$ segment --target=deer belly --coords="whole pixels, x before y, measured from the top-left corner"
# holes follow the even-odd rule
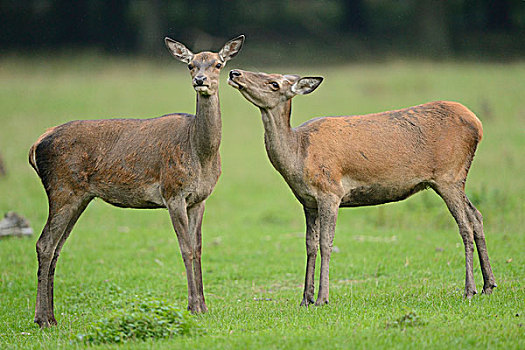
[[[368,206],[381,204],[403,200],[412,195],[428,187],[428,183],[422,182],[408,185],[406,184],[381,184],[359,185],[348,190],[347,192],[341,201],[340,207],[347,207]]]
[[[146,184],[140,187],[130,187],[118,185],[111,186],[111,187],[104,190],[98,197],[108,203],[118,207],[129,208],[141,208],[145,209],[162,208],[166,207],[160,194],[160,186],[157,182],[153,184]]]

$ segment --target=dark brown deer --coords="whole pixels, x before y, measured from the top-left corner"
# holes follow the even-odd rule
[[[489,261],[483,230],[482,216],[467,197],[464,190],[466,178],[477,146],[482,137],[482,124],[468,108],[456,102],[438,101],[399,110],[367,115],[315,118],[295,128],[290,127],[291,100],[295,95],[312,93],[324,78],[257,73],[232,69],[229,75],[229,84],[238,90],[249,101],[260,108],[265,131],[265,145],[271,163],[283,177],[303,206],[306,219],[306,242],[307,258],[305,284],[302,305],[314,304],[314,282],[315,262],[319,244],[321,253],[321,268],[319,292],[315,305],[327,304],[329,300],[329,264],[339,207],[367,206],[402,200],[421,190],[430,187],[442,197],[457,223],[465,246],[466,262],[465,296],[471,298],[476,292],[473,276],[473,241],[477,246],[484,282],[483,293],[490,294],[496,285]]]
[[[56,324],[53,309],[53,286],[55,267],[61,249],[77,220],[91,200],[97,197],[116,206],[130,208],[167,208],[177,236],[187,275],[188,289],[188,309],[195,313],[207,311],[203,291],[201,268],[201,225],[206,199],[211,193],[221,173],[219,149],[221,138],[221,119],[218,90],[220,72],[224,65],[240,51],[245,36],[240,36],[228,42],[218,53],[206,51],[194,54],[182,44],[165,37],[165,42],[172,55],[178,60],[188,64],[197,98],[196,115],[177,113],[151,119],[118,119],[73,121],[47,130],[32,146],[29,153],[29,161],[41,179],[47,193],[49,205],[49,217],[36,246],[38,257],[38,284],[35,314],[35,322],[42,327]]]

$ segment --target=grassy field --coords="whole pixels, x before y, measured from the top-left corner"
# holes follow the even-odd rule
[[[477,295],[469,301],[462,299],[464,284],[464,249],[455,223],[440,198],[429,190],[402,202],[375,207],[340,210],[331,265],[331,304],[325,307],[300,308],[306,258],[302,209],[278,173],[271,167],[264,150],[260,112],[226,84],[226,73],[222,78],[220,91],[223,121],[223,174],[207,204],[203,227],[203,276],[209,313],[195,317],[197,323],[207,331],[203,335],[127,344],[125,348],[192,348],[196,349],[251,348],[390,348],[482,348],[525,349],[525,223],[524,219],[525,179],[525,63],[500,64],[397,62],[293,69],[239,66],[233,61],[226,67],[325,76],[325,81],[315,93],[294,99],[292,125],[321,115],[361,114],[394,109],[440,99],[459,101],[473,110],[484,123],[484,138],[479,147],[467,183],[467,194],[483,214],[488,248],[498,286],[492,296]],[[186,306],[186,278],[176,239],[166,211],[118,209],[94,200],[78,222],[59,259],[55,281],[55,313],[60,326],[42,331],[33,323],[37,270],[35,245],[38,235],[28,239],[12,238],[0,240],[0,348],[61,348],[84,347],[75,341],[77,334],[85,333],[90,324],[112,311],[119,300],[148,295]],[[27,163],[28,148],[46,128],[75,119],[91,119],[124,116],[153,117],[172,112],[195,112],[195,98],[185,66],[175,62],[155,64],[140,61],[86,58],[47,60],[11,58],[0,59],[0,147],[9,175],[0,179],[0,215],[12,209],[28,218],[39,235],[47,216],[47,201],[39,179]],[[478,292],[483,285],[477,255],[474,266]]]

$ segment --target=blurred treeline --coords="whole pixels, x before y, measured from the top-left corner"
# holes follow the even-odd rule
[[[164,56],[162,37],[168,36],[185,43],[195,50],[217,48],[226,40],[241,33],[245,34],[253,48],[252,54],[271,62],[272,56],[267,49],[280,48],[279,60],[294,59],[333,61],[335,57],[347,60],[364,60],[394,57],[516,59],[523,58],[525,51],[525,1],[519,0],[260,0],[111,0],[0,0],[0,51],[5,52],[33,53],[60,50],[97,50],[115,54],[139,54],[153,57]]]

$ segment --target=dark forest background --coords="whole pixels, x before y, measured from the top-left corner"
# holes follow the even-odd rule
[[[525,0],[413,0],[397,1],[375,0],[199,0],[178,0],[174,1],[152,0],[0,0],[0,52],[35,53],[75,50],[92,50],[115,54],[136,54],[152,57],[165,56],[162,37],[168,36],[185,43],[194,50],[217,48],[226,40],[241,33],[246,34],[254,54],[262,57],[263,61],[272,61],[267,48],[281,48],[278,60],[298,59],[308,53],[306,60],[364,60],[394,57],[451,58],[481,58],[495,60],[511,60],[525,57]]]

